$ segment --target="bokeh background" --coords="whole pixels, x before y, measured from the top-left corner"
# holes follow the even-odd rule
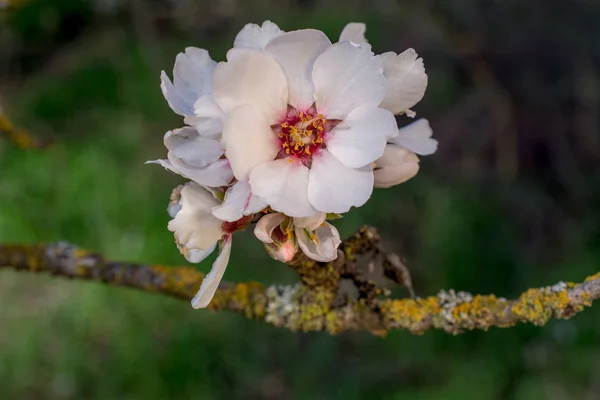
[[[172,70],[175,55],[188,45],[207,48],[220,61],[244,23],[271,19],[286,30],[310,27],[324,30],[334,41],[347,21],[365,21],[375,53],[412,47],[424,58],[430,82],[425,98],[414,110],[430,120],[440,145],[437,155],[423,158],[418,178],[392,189],[376,191],[368,205],[349,213],[338,225],[344,237],[364,223],[381,227],[386,248],[403,256],[412,272],[417,293],[424,296],[449,288],[511,297],[528,288],[584,278],[600,266],[600,1],[544,1],[246,0],[198,1],[188,0],[13,0],[17,8],[0,11],[0,103],[20,126],[55,142],[45,150],[22,150],[0,139],[0,241],[32,243],[66,240],[119,260],[184,265],[167,228],[166,204],[171,191],[182,179],[144,161],[164,157],[162,135],[183,123],[166,105],[159,88],[159,72]],[[381,338],[357,331],[333,337],[320,333],[304,334],[285,331],[231,314],[192,310],[185,302],[129,290],[5,271],[0,272],[0,399],[461,399],[600,399],[600,307],[592,308],[568,321],[553,321],[545,327],[523,326],[454,336],[434,331],[418,337],[400,331]],[[295,278],[286,267],[269,259],[250,231],[237,237],[226,279],[289,283]],[[197,267],[207,271],[210,260]]]

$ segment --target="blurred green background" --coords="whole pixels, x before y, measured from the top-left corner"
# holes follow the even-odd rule
[[[166,204],[171,191],[182,179],[144,161],[164,157],[163,132],[182,125],[181,119],[170,111],[159,90],[159,70],[171,72],[176,54],[187,46],[205,47],[220,61],[244,23],[272,20],[285,30],[311,27],[321,29],[335,41],[346,22],[365,21],[375,53],[412,47],[424,58],[430,81],[425,99],[414,110],[430,120],[440,147],[437,154],[423,159],[418,177],[393,189],[377,190],[369,204],[348,214],[338,225],[345,237],[363,223],[381,227],[386,248],[405,256],[419,296],[450,288],[511,297],[528,288],[584,278],[600,266],[600,3],[596,1],[547,1],[243,0],[203,1],[113,0],[30,0],[13,10],[0,11],[0,102],[18,124],[43,137],[53,137],[56,143],[46,150],[21,150],[0,139],[0,242],[33,243],[66,240],[114,259],[184,265],[167,228]],[[592,308],[568,321],[553,321],[545,327],[521,326],[453,336],[435,331],[419,337],[397,331],[382,339],[357,331],[336,336],[287,332],[231,314],[195,311],[185,302],[125,289],[5,271],[0,272],[0,399],[420,399],[435,400],[502,399],[600,399],[600,307]],[[295,278],[286,267],[269,259],[250,231],[237,237],[226,279],[289,282]],[[197,267],[207,271],[210,259]]]

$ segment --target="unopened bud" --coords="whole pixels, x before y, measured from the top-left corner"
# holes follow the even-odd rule
[[[264,244],[265,248],[267,252],[273,259],[286,263],[292,260],[298,250],[298,245],[293,234],[291,238],[286,241],[282,243],[276,243]]]
[[[263,242],[266,250],[273,259],[283,262],[289,262],[295,255],[298,249],[298,244],[291,225],[292,219],[280,213],[274,213],[263,216],[259,221],[255,229],[255,234],[259,240]]]

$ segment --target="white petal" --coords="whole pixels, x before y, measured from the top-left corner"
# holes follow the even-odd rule
[[[315,87],[315,95],[317,110],[329,119],[342,119],[351,111],[359,106],[364,104],[377,106],[383,99],[385,92],[385,81],[381,59],[374,57],[368,44],[364,44],[358,47],[349,42],[340,42],[330,47],[316,59],[313,72],[313,80]]]
[[[325,34],[317,30],[307,29],[285,33],[271,40],[265,50],[269,54],[273,56],[279,63],[287,79],[288,84],[289,96],[288,103],[301,111],[305,111],[309,109],[314,102],[314,86],[312,80],[313,65],[317,57],[330,47],[331,43]]]
[[[203,186],[212,187],[216,187],[228,185],[233,178],[233,173],[230,166],[229,161],[225,159],[221,159],[211,164],[205,168],[197,168],[188,166],[179,159],[172,156],[170,159],[166,160],[161,159],[157,160],[147,161],[146,164],[158,164],[168,170],[198,183]]]
[[[208,51],[202,49],[187,47],[185,52],[177,55],[173,73],[174,77],[172,84],[164,70],[161,74],[161,88],[166,99],[173,110],[177,113],[184,116],[193,116],[193,106],[196,100],[203,95],[211,93],[212,89],[212,73],[217,63],[210,58]]]
[[[294,218],[294,225],[298,228],[306,229],[312,232],[324,223],[326,219],[326,213],[321,212],[317,212],[314,216],[310,217],[300,218]]]
[[[190,99],[192,104],[203,94],[211,93],[212,87],[211,82],[211,78],[216,62],[210,58],[208,51],[192,47],[185,48],[185,53],[179,53],[176,58],[175,66],[173,71],[174,77],[173,83],[175,87],[184,98]]]
[[[343,166],[332,154],[325,150],[314,156],[310,173],[308,188],[308,195],[310,203],[315,209],[322,212],[345,213],[353,206],[360,207],[369,199],[373,189],[373,173],[370,166],[354,169]]]
[[[246,180],[250,172],[255,166],[264,162],[273,160],[279,151],[279,146],[277,138],[264,118],[255,108],[250,105],[241,105],[229,113],[226,118],[224,125],[222,142],[226,149],[225,154],[231,165],[235,176],[238,180]]]
[[[261,51],[268,44],[270,40],[282,34],[283,32],[276,24],[269,21],[264,21],[261,27],[255,24],[247,24],[237,35],[234,41],[234,48],[247,48]]]
[[[171,109],[176,113],[180,115],[185,116],[193,115],[193,109],[192,104],[188,104],[180,95],[168,76],[165,71],[161,71],[161,88],[163,95],[168,103]]]
[[[367,42],[366,37],[365,39],[366,25],[363,23],[356,23],[352,22],[354,23],[349,23],[345,26],[340,35],[339,41],[350,41],[357,44]]]
[[[416,53],[413,49],[409,49],[398,55],[392,52],[385,53],[379,56],[383,60],[384,70],[384,74],[387,80],[387,89],[383,100],[380,106],[389,110],[395,114],[401,113],[412,107],[423,98],[428,82],[428,78],[426,74],[422,58],[418,58]]]
[[[217,243],[215,242],[208,250],[188,249],[185,253],[184,255],[187,261],[191,263],[198,263],[202,261],[208,257],[215,250]]]
[[[228,61],[219,63],[215,69],[213,79],[214,98],[226,114],[239,105],[250,104],[257,108],[264,116],[269,125],[280,122],[286,116],[288,94],[287,81],[281,68],[275,60],[267,55],[253,50],[245,49],[231,49],[227,55]]]
[[[414,177],[419,172],[419,158],[412,152],[400,146],[392,144],[387,145],[383,156],[375,162],[374,178],[375,176],[374,186],[378,188],[388,188],[402,183]]]
[[[299,161],[288,158],[261,164],[254,168],[250,174],[250,184],[255,195],[261,198],[266,202],[275,210],[292,217],[306,217],[314,215],[315,211],[308,201],[307,189],[309,172],[308,168]]]
[[[266,203],[252,194],[249,183],[246,179],[245,181],[239,181],[226,191],[224,200],[222,204],[215,207],[212,210],[213,215],[218,218],[225,221],[232,222],[237,221],[246,215],[250,215],[267,207]]]
[[[351,168],[358,168],[369,164],[382,156],[389,136],[397,131],[397,125],[394,115],[385,109],[370,105],[360,106],[349,113],[347,117],[328,134],[325,139],[328,150],[344,165]]]
[[[164,143],[167,148],[172,154],[172,156],[181,159],[185,164],[195,167],[205,167],[219,159],[224,152],[224,150],[219,141],[203,137],[199,135],[195,128],[191,127],[186,127],[174,130],[166,133],[164,139]]]
[[[212,138],[217,138],[221,135],[223,127],[224,113],[212,95],[204,95],[197,100],[194,104],[193,116],[184,118],[186,124],[194,126],[201,136]]]
[[[271,237],[273,230],[283,222],[286,217],[283,213],[272,213],[264,216],[258,221],[254,230],[255,235],[261,242],[266,243],[273,243],[273,239]]]
[[[232,236],[228,234],[222,241],[223,244],[218,257],[213,264],[211,271],[206,275],[199,290],[191,302],[193,308],[198,309],[207,307],[213,298],[216,291],[221,281],[228,264],[231,252]]]
[[[335,260],[337,257],[337,250],[341,242],[340,236],[336,228],[332,225],[326,222],[325,225],[319,227],[313,232],[314,236],[311,238],[309,233],[307,230],[298,228],[295,230],[299,246],[306,255],[312,259],[319,262],[329,262]]]
[[[182,208],[168,224],[168,229],[175,233],[178,243],[189,249],[196,249],[206,251],[210,249],[212,245],[218,241],[223,234],[221,227],[222,222],[213,216],[211,212],[212,208],[218,204],[218,202],[211,193],[207,191],[198,184],[191,182],[184,186],[181,191],[181,201]]]
[[[430,155],[436,152],[439,142],[431,137],[433,132],[427,119],[420,119],[402,128],[398,130],[398,135],[391,139],[392,143],[399,145],[419,155]]]

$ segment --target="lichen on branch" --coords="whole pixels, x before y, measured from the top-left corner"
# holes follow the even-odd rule
[[[578,284],[561,282],[553,286],[527,290],[517,299],[509,300],[493,295],[473,295],[465,292],[441,291],[436,296],[395,299],[391,297],[376,278],[368,274],[389,261],[391,255],[383,253],[379,243],[379,235],[374,228],[364,227],[340,246],[340,257],[332,263],[321,264],[299,255],[289,265],[301,275],[301,282],[295,285],[274,285],[266,287],[257,282],[239,283],[222,282],[209,307],[213,311],[227,310],[280,327],[295,331],[324,331],[334,334],[353,329],[366,330],[374,334],[382,335],[392,330],[403,329],[419,334],[431,329],[440,329],[453,334],[475,329],[486,330],[492,327],[508,327],[520,323],[543,325],[551,319],[568,319],[600,297],[600,273],[590,277]],[[109,261],[96,254],[62,242],[48,245],[0,245],[0,268],[14,268],[19,271],[42,272],[73,279],[91,280],[153,292],[188,300],[192,299],[204,278],[204,274],[191,267],[172,267]],[[355,286],[352,295],[343,291],[344,282]],[[385,271],[388,266],[380,272],[388,278],[393,275]]]

